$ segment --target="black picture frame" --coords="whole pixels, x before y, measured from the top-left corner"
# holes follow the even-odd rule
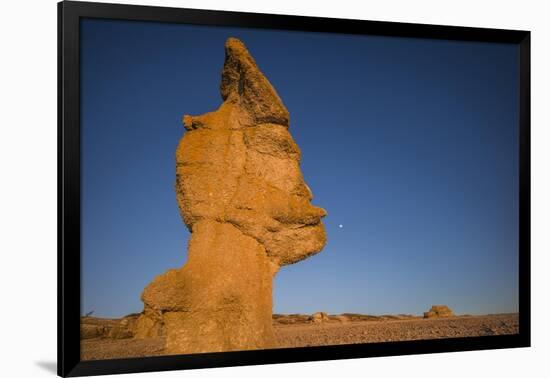
[[[522,347],[530,347],[530,152],[530,31],[523,31],[338,19],[160,7],[64,1],[58,4],[58,375],[63,376],[75,376],[160,371],[183,369],[344,359],[383,356]],[[519,216],[519,334],[507,335],[426,340],[247,351],[88,361],[80,361],[80,137],[79,114],[80,99],[79,74],[79,23],[82,18],[96,18],[257,28],[421,38],[517,44],[520,48],[519,103]]]

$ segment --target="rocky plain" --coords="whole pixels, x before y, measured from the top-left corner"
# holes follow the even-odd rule
[[[330,315],[321,312],[310,315],[304,314],[274,314],[272,320],[276,343],[272,348],[288,348],[366,343],[484,336],[515,334],[519,333],[519,318],[517,314],[507,314],[443,316],[387,315],[379,316],[347,313],[336,315]],[[171,354],[165,348],[166,336],[162,335],[146,338],[135,338],[135,332],[138,313],[119,319],[105,319],[90,317],[81,317],[81,359],[86,360],[142,357]]]

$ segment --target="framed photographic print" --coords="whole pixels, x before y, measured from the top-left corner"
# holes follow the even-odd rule
[[[503,30],[64,1],[58,4],[59,212],[58,375],[75,376],[518,347],[530,346],[530,34],[526,31]]]

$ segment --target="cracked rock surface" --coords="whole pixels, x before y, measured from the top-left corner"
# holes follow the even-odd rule
[[[137,321],[136,338],[158,337],[166,334],[166,352],[175,354],[268,348],[276,346],[272,323],[272,279],[281,266],[295,263],[321,251],[327,240],[321,218],[327,214],[324,210],[311,204],[312,194],[303,177],[300,168],[301,151],[289,132],[289,113],[273,87],[259,69],[243,43],[230,37],[225,43],[225,61],[222,73],[220,90],[223,103],[216,111],[196,116],[184,115],[183,120],[186,131],[176,150],[176,196],[182,218],[191,233],[187,262],[182,268],[170,270],[154,279],[143,291],[144,312]]]

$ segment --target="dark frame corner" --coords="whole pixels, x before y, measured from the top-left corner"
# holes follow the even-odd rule
[[[522,347],[529,347],[531,342],[530,305],[530,51],[530,31],[520,31],[368,21],[216,11],[84,2],[63,1],[58,4],[58,342],[58,376],[75,376],[190,369],[198,368],[357,358],[367,357]],[[520,185],[519,285],[520,334],[510,335],[428,340],[251,351],[91,361],[80,361],[80,171],[79,82],[79,28],[80,18],[101,18],[277,29],[441,39],[517,44],[520,49],[519,103],[520,107]]]

